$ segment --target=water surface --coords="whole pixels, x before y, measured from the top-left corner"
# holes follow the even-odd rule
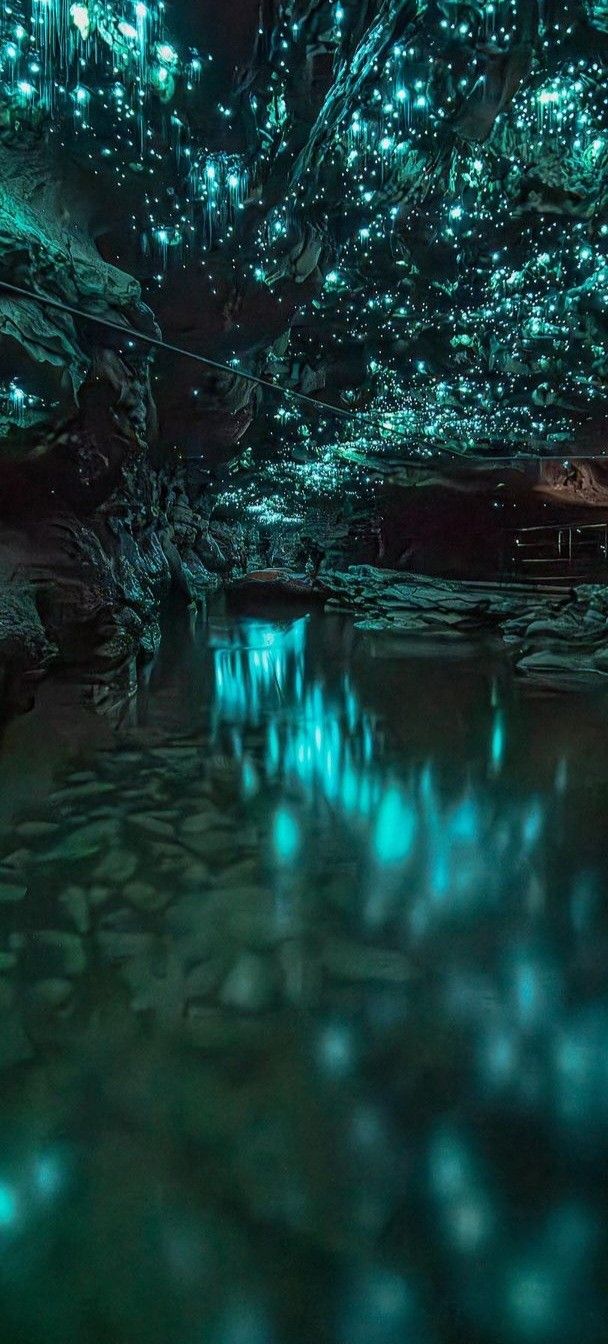
[[[486,649],[414,652],[373,642],[336,616],[233,617],[220,609],[191,628],[186,619],[168,618],[160,661],[117,729],[78,710],[76,688],[48,685],[34,714],[11,725],[0,751],[0,1290],[2,1338],[20,1344],[410,1344],[604,1342],[608,1139],[608,934],[604,856],[608,817],[608,698],[605,692],[547,696],[512,679],[507,664]]]

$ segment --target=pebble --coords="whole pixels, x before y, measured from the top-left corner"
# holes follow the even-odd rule
[[[43,821],[27,821],[19,824],[16,828],[17,835],[22,838],[31,840],[47,838],[56,833],[59,828],[58,823]]]
[[[165,746],[161,748],[156,748],[151,751],[151,756],[164,762],[179,764],[187,762],[195,763],[201,754],[201,748],[194,746]]]
[[[36,982],[33,986],[32,991],[33,997],[46,1006],[53,1008],[60,1008],[69,1000],[73,992],[73,986],[69,979],[57,977],[50,977]]]
[[[141,881],[127,882],[123,889],[123,895],[130,904],[142,911],[153,911],[165,908],[171,896],[171,891],[162,891],[149,883]]]
[[[199,888],[208,884],[210,880],[210,874],[208,866],[199,859],[195,859],[188,853],[184,852],[182,856],[182,870],[180,878],[180,883],[183,888],[191,888],[193,885]]]
[[[59,902],[63,907],[72,920],[79,934],[86,934],[90,926],[90,920],[89,909],[85,889],[77,886],[69,886],[59,895]]]
[[[97,935],[97,943],[100,950],[111,961],[121,962],[151,952],[154,946],[154,935],[145,932],[102,930]]]
[[[23,899],[27,892],[27,887],[21,884],[13,883],[6,883],[0,880],[0,904],[17,902]]]
[[[34,939],[37,944],[42,947],[64,976],[69,976],[82,974],[86,967],[86,956],[82,938],[74,933],[57,930],[42,930],[34,933]]]
[[[228,862],[232,856],[235,842],[225,831],[214,831],[209,830],[200,835],[183,835],[184,844],[196,855],[203,858],[213,858],[224,857]]]
[[[133,814],[129,816],[128,822],[138,830],[158,837],[171,839],[174,835],[174,827],[170,824],[162,819],[151,814]]]
[[[2,867],[15,871],[21,869],[29,863],[32,857],[28,849],[22,848],[13,851],[2,858]]]
[[[195,836],[213,827],[218,828],[225,827],[230,824],[217,809],[210,807],[204,811],[199,811],[184,818],[180,826],[180,833],[186,836]]]
[[[50,801],[53,805],[59,805],[64,802],[74,802],[80,800],[86,800],[97,796],[114,792],[114,784],[97,779],[81,784],[71,785],[52,794]]]
[[[185,979],[185,999],[187,1004],[194,1000],[206,998],[216,990],[221,980],[225,967],[225,959],[221,957],[213,957],[192,967]]]
[[[63,837],[44,857],[49,860],[65,860],[85,858],[92,856],[117,837],[118,826],[116,822],[108,819],[95,821],[78,829]]]
[[[88,889],[88,898],[91,904],[96,907],[103,905],[111,897],[112,893],[111,888],[98,883],[93,883]]]
[[[151,852],[154,858],[155,865],[160,871],[167,872],[174,870],[181,869],[187,861],[187,854],[180,845],[167,842],[162,842],[154,841],[151,846]]]
[[[129,850],[123,849],[110,849],[95,869],[94,876],[99,883],[124,884],[135,874],[138,864],[137,856]]]

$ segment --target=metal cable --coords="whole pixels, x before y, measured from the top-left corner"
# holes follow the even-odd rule
[[[355,412],[328,403],[299,391],[283,387],[271,381],[150,335],[131,327],[85,311],[58,299],[43,295],[0,279],[0,289],[19,297],[34,301],[42,306],[57,310],[116,332],[124,338],[131,338],[158,349],[192,360],[218,372],[226,373],[281,396],[291,398],[314,408],[317,412],[326,413],[347,420],[351,423],[370,425],[387,433],[393,432],[382,418],[365,412]],[[449,447],[439,451],[444,454],[473,463],[517,463],[567,460],[569,454],[542,455],[528,454],[486,457]],[[423,471],[429,464],[419,458],[403,458],[403,466],[412,466]],[[606,460],[607,454],[585,455],[585,460]]]

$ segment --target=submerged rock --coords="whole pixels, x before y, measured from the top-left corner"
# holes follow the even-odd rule
[[[5,1069],[24,1062],[32,1058],[34,1051],[20,1019],[14,1011],[7,1013],[0,1011],[0,1069]]]
[[[47,1008],[56,1009],[62,1007],[69,1001],[73,993],[73,983],[68,979],[56,977],[37,981],[32,988],[32,996]]]
[[[19,824],[16,828],[16,833],[22,840],[30,840],[45,839],[56,833],[59,828],[58,823],[46,821],[27,821]]]
[[[118,822],[113,819],[103,819],[92,822],[77,829],[64,836],[54,847],[43,856],[47,860],[55,862],[85,859],[94,855],[116,838],[118,831]]]
[[[79,934],[86,934],[90,926],[90,916],[86,893],[84,889],[77,886],[70,886],[63,891],[59,897],[59,901],[73,922]]]
[[[144,911],[154,911],[164,908],[170,899],[171,892],[161,890],[150,883],[141,881],[126,882],[123,890],[123,894],[126,900],[137,909]]]
[[[164,839],[169,839],[173,838],[175,833],[173,825],[159,817],[151,813],[143,813],[141,814],[131,814],[128,818],[128,824],[137,830],[150,835]]]
[[[37,949],[41,960],[56,969],[58,974],[65,976],[76,976],[82,974],[86,967],[87,960],[83,940],[79,935],[63,931],[47,930],[41,930],[33,935],[34,947],[31,947],[31,954]]]
[[[95,880],[101,883],[122,884],[129,881],[133,876],[138,866],[138,860],[137,855],[125,849],[110,849],[95,869],[94,874]]]
[[[12,903],[21,901],[27,893],[27,886],[15,883],[10,883],[0,879],[0,904],[7,903]]]
[[[321,955],[322,964],[327,973],[335,979],[347,981],[360,981],[375,980],[390,983],[404,983],[412,978],[411,966],[407,958],[397,951],[372,947],[345,939],[331,938],[324,944]]]
[[[221,990],[220,999],[223,1004],[243,1012],[260,1012],[269,1007],[273,1001],[276,987],[276,976],[272,964],[268,959],[245,951],[233,966],[227,977]]]

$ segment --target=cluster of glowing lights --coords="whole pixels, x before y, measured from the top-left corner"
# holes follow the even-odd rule
[[[245,111],[250,132],[248,157],[192,142],[181,103],[203,78],[210,57],[174,46],[162,1],[34,0],[31,13],[5,5],[0,15],[0,81],[3,99],[19,127],[53,112],[52,134],[89,137],[94,172],[114,172],[119,183],[139,173],[141,208],[131,223],[161,282],[174,265],[183,265],[223,247],[253,283],[274,287],[280,304],[284,279],[294,276],[294,242],[312,226],[326,246],[310,247],[312,262],[323,269],[323,288],[303,289],[302,311],[309,318],[292,329],[294,364],[314,363],[319,341],[330,366],[356,347],[367,354],[354,408],[387,413],[387,430],[408,452],[425,455],[444,447],[465,452],[507,446],[514,451],[560,450],[575,434],[593,434],[608,372],[604,333],[608,304],[608,230],[601,186],[608,171],[608,98],[604,64],[598,50],[574,57],[570,48],[576,13],[536,20],[536,47],[520,85],[483,127],[492,96],[488,62],[521,42],[521,6],[513,0],[439,4],[431,17],[424,5],[400,40],[390,42],[380,16],[351,48],[351,6],[327,1],[308,40],[334,54],[333,78],[306,150],[292,155],[294,128],[290,102],[295,62],[307,59],[306,27],[287,6],[279,9],[256,82],[231,105],[217,104],[217,121],[232,130]],[[263,190],[280,163],[287,185],[283,197],[266,204]],[[587,0],[588,19],[605,29],[604,0]],[[283,442],[296,442],[307,411],[284,424]],[[343,436],[358,448],[376,447],[374,430]],[[151,125],[149,109],[166,103],[163,137]],[[325,444],[336,431],[317,426],[314,433]]]
[[[264,786],[284,793],[274,817],[273,844],[281,867],[297,862],[304,841],[302,811],[322,804],[357,836],[366,849],[371,879],[365,916],[371,927],[381,923],[396,883],[411,885],[410,917],[412,932],[421,937],[432,922],[474,909],[481,892],[489,909],[498,903],[509,864],[502,862],[518,849],[520,861],[531,856],[542,836],[545,818],[538,800],[532,797],[522,811],[494,822],[487,804],[470,789],[454,801],[443,801],[430,767],[425,766],[407,784],[381,763],[381,727],[364,709],[348,675],[331,691],[320,678],[311,678],[307,649],[309,620],[304,618],[281,626],[254,619],[212,628],[210,641],[213,659],[212,742],[220,742],[228,729],[232,751],[240,764],[244,799],[252,800]],[[503,714],[496,704],[489,726],[488,779],[498,781],[505,763],[506,734]],[[247,746],[252,728],[264,732],[263,774]]]

